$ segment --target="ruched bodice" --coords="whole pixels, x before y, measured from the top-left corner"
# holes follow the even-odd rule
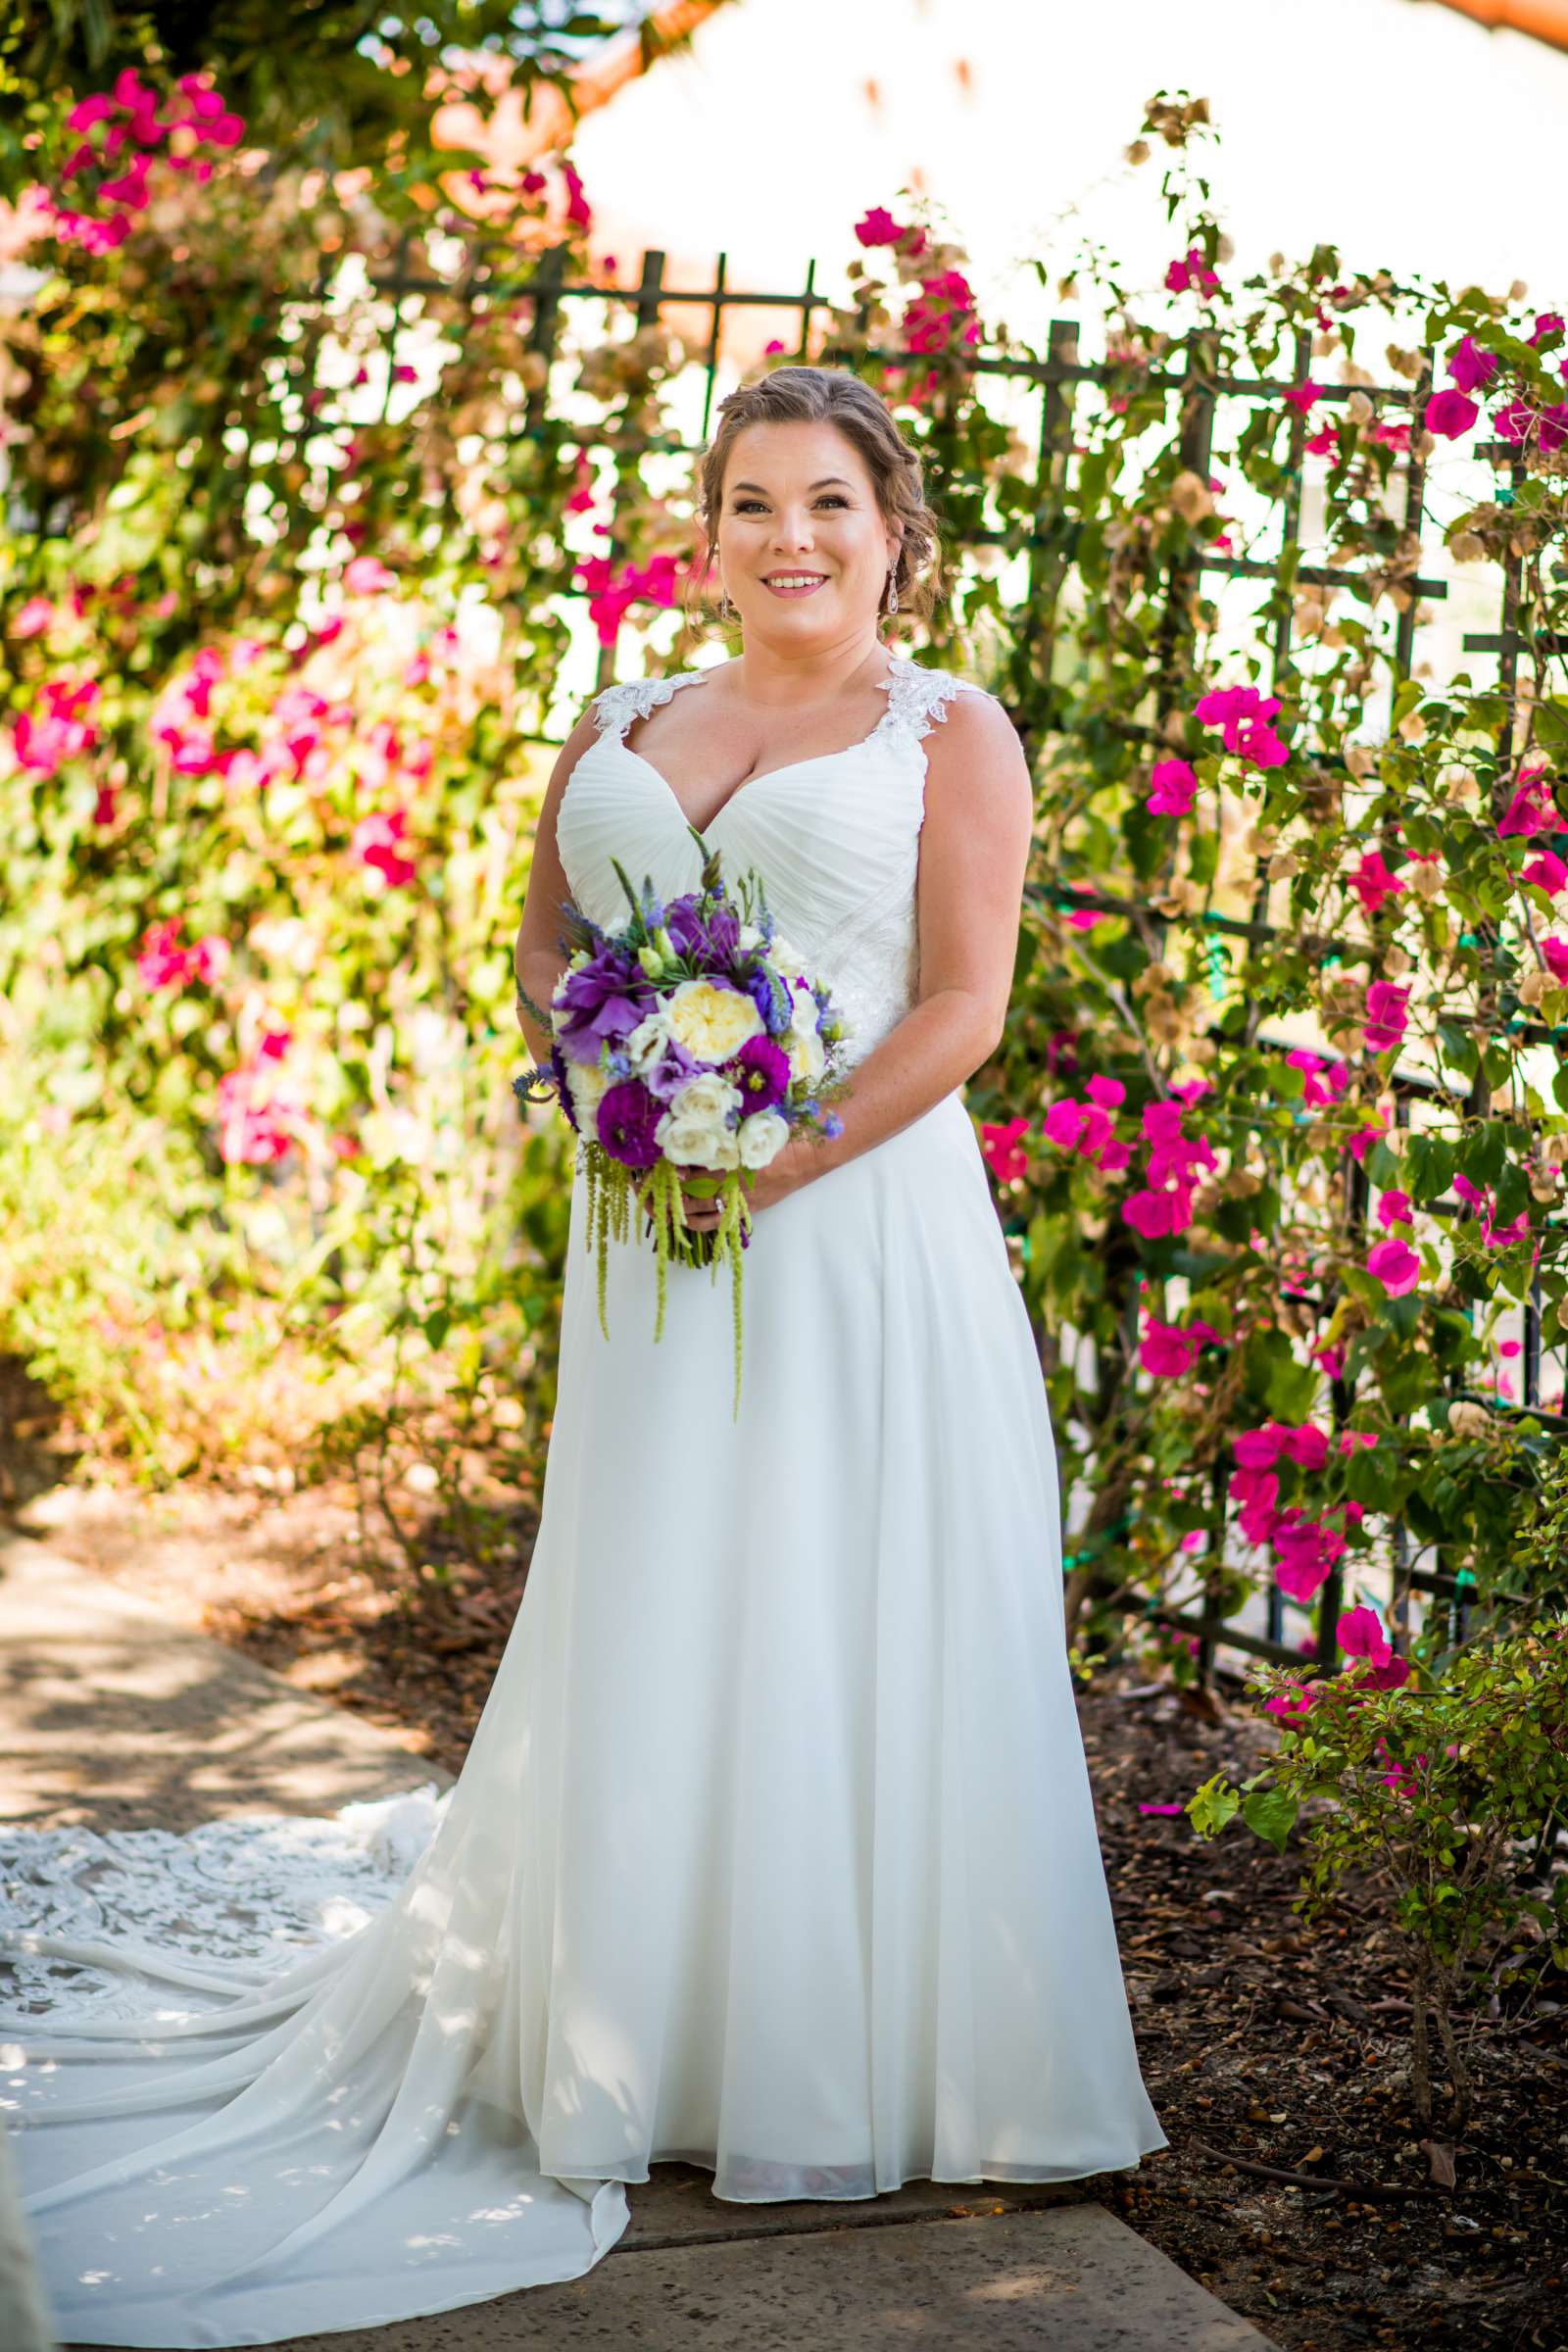
[[[896,657],[879,687],[889,694],[888,709],[867,737],[848,748],[766,772],[734,792],[702,835],[708,847],[722,853],[724,880],[733,888],[748,866],[758,868],[778,927],[831,990],[852,1028],[848,1060],[858,1061],[913,1006],[918,985],[916,884],[926,767],[922,739],[958,692],[978,692],[968,681]],[[575,904],[592,921],[614,928],[629,911],[612,858],[639,884],[646,875],[663,898],[698,888],[702,859],[679,802],[661,770],[624,742],[629,727],[684,686],[703,683],[710,673],[699,669],[618,684],[602,691],[592,706],[600,733],[573,768],[558,812],[558,848]]]

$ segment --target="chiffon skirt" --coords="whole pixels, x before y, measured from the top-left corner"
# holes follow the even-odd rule
[[[70,1934],[68,1832],[4,1839],[14,1930],[41,1952],[82,1964],[84,1984],[131,1969],[148,1988],[139,2014],[10,2010],[3,2073],[31,2224],[63,2338],[142,2346],[244,2345],[430,2314],[588,2271],[627,2228],[625,2184],[664,2158],[710,2168],[720,2199],[867,2198],[916,2177],[952,2182],[1058,2180],[1129,2167],[1166,2142],[1139,2072],[1065,1651],[1056,1463],[1040,1369],[969,1115],[958,1094],[759,1216],[745,1262],[745,1371],[735,1421],[729,1274],[673,1267],[657,1346],[652,1252],[612,1243],[603,1337],[579,1180],[574,1190],[559,1390],[537,1544],[520,1607],[460,1781],[443,1796],[402,1800],[406,1850],[344,1917],[323,1904],[304,1949],[236,1959],[232,1916],[248,1839],[270,1837],[269,1886],[288,1825],[225,1824],[225,1937],[211,1962],[179,1899],[133,1910],[185,1923],[177,1949],[114,1915],[114,1872],[98,1865],[94,1938]],[[180,1899],[200,1874],[183,1839],[141,1861]]]

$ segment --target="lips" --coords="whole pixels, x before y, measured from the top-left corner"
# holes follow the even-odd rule
[[[771,593],[784,598],[801,598],[815,593],[819,587],[826,584],[825,575],[819,575],[809,585],[800,586],[785,586],[777,585],[772,577],[764,578],[763,584],[768,586]]]

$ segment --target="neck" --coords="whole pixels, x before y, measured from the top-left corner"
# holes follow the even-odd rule
[[[745,700],[761,707],[804,707],[832,700],[861,679],[873,680],[884,676],[893,655],[874,633],[861,630],[840,643],[814,646],[798,651],[758,642],[748,644],[735,664],[735,685]]]

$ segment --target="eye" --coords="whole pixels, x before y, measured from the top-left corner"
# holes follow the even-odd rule
[[[734,512],[745,513],[750,509],[760,506],[763,502],[749,497],[737,500]],[[848,500],[841,493],[825,493],[815,503],[832,503],[847,507]]]

